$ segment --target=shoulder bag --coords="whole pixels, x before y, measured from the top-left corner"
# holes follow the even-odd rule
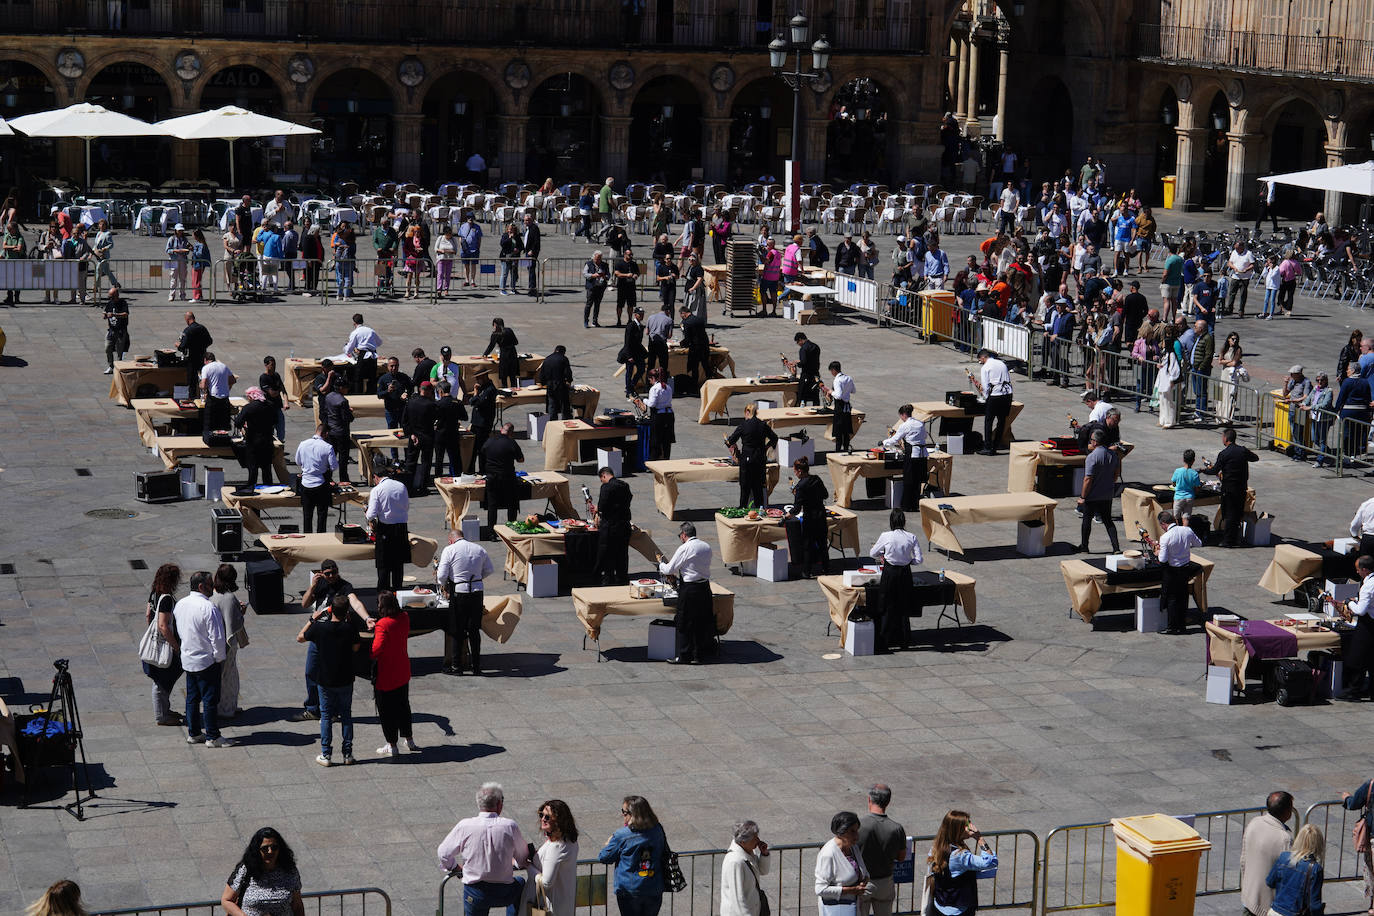
[[[1371,848],[1369,823],[1371,810],[1371,801],[1374,801],[1374,780],[1371,780],[1367,788],[1366,804],[1360,816],[1352,827],[1352,842],[1357,853],[1362,855],[1369,853]]]
[[[158,628],[159,607],[155,605],[153,617],[139,643],[139,654],[141,661],[158,668],[169,668],[174,659],[174,652],[171,646],[162,635]],[[159,605],[168,596],[161,596],[158,601]]]
[[[665,834],[664,857],[664,877],[665,889],[672,893],[679,893],[687,887],[687,881],[680,868],[678,856],[667,844]]]

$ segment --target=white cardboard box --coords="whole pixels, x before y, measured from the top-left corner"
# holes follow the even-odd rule
[[[535,442],[542,442],[546,425],[548,421],[548,415],[542,412],[532,412],[527,415],[527,431],[529,440]]]
[[[875,569],[861,569],[855,570],[846,570],[843,574],[843,583],[845,587],[860,587],[871,582],[877,583],[881,577],[880,571]]]
[[[558,597],[558,563],[551,559],[542,559],[531,562],[528,568],[526,587],[527,594],[531,597]]]
[[[1333,552],[1342,555],[1347,555],[1353,551],[1357,551],[1360,541],[1354,538],[1338,538],[1333,541]]]
[[[675,656],[676,652],[676,630],[671,620],[665,619],[655,619],[650,621],[648,629],[647,648],[647,656],[650,661],[664,661]]]
[[[1207,671],[1206,702],[1224,705],[1230,705],[1232,701],[1232,672],[1229,667],[1219,666],[1208,666]]]
[[[945,450],[952,455],[960,455],[965,454],[964,439],[964,434],[953,434],[947,436]]]
[[[904,482],[902,478],[888,478],[885,499],[885,504],[887,508],[901,507],[904,494]]]
[[[1166,617],[1161,608],[1161,602],[1159,597],[1136,596],[1136,631],[1142,633],[1159,633],[1166,627]]]
[[[788,581],[789,549],[785,546],[760,545],[757,551],[757,577],[763,580],[773,582],[781,582]]]
[[[223,468],[206,466],[205,471],[205,499],[215,501],[220,500],[225,481]]]
[[[809,437],[805,440],[801,440],[786,438],[779,438],[777,447],[778,461],[780,467],[790,469],[795,461],[802,457],[806,457],[811,465],[815,463],[815,440]]]
[[[1032,525],[1026,522],[1018,522],[1017,531],[1017,552],[1023,556],[1030,557],[1039,557],[1045,555],[1044,535],[1045,530],[1043,524],[1039,523]]]
[[[1143,558],[1133,557],[1127,557],[1123,554],[1114,554],[1107,557],[1105,561],[1108,571],[1117,571],[1138,569],[1145,564]]]
[[[1360,582],[1337,582],[1333,580],[1325,580],[1325,591],[1329,592],[1336,603],[1340,603],[1358,597],[1360,586]]]
[[[623,462],[623,453],[619,448],[602,449],[597,449],[597,467],[608,467],[616,477],[620,477],[622,472]]]
[[[473,543],[478,543],[480,540],[480,522],[478,517],[474,515],[464,516],[461,522],[461,528],[464,538]]]
[[[1266,513],[1259,516],[1254,523],[1246,523],[1244,534],[1246,542],[1253,546],[1268,546],[1271,542],[1273,516]]]
[[[778,407],[778,401],[770,399],[756,399],[755,404],[757,410],[772,409]]]
[[[854,656],[869,656],[874,654],[875,625],[872,620],[859,621],[851,620],[847,624],[847,629],[845,641],[845,650],[847,654]]]

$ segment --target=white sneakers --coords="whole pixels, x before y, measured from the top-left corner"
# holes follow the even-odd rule
[[[419,749],[411,738],[404,737],[400,739],[401,746],[408,752],[413,753],[417,753]]]
[[[103,370],[103,374],[108,375],[112,375],[114,371],[113,366],[108,366]]]
[[[188,735],[185,741],[189,744],[203,744],[207,747],[217,748],[221,748],[234,746],[234,740],[224,737],[209,739],[203,734]]]
[[[320,753],[314,760],[319,765],[327,768],[333,765],[331,759]],[[349,754],[344,754],[342,762],[344,766],[352,765],[356,762],[354,757]]]
[[[399,752],[396,747],[388,743],[377,749],[376,753],[381,756],[390,756],[392,757],[399,756]]]

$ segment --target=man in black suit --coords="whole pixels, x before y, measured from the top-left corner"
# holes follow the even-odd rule
[[[596,571],[600,576],[602,585],[622,584],[628,580],[628,554],[631,531],[631,512],[630,507],[633,497],[630,487],[622,480],[616,478],[609,467],[601,467],[597,473],[602,483],[598,496],[598,501],[593,514],[598,526],[598,544],[596,564]]]
[[[778,438],[773,429],[757,417],[755,404],[751,403],[745,406],[745,418],[726,439],[727,444],[734,446],[738,441],[740,507],[753,507],[761,510],[767,508],[766,470],[768,462],[767,449],[776,447]]]
[[[327,376],[326,385],[328,391],[325,395],[321,406],[320,417],[326,428],[325,440],[335,449],[338,458],[339,478],[340,482],[346,483],[350,481],[347,464],[349,452],[352,446],[351,433],[351,424],[354,418],[346,396],[349,386],[347,377],[332,369]]]
[[[1228,427],[1221,431],[1223,447],[1214,462],[1206,464],[1200,473],[1220,476],[1221,488],[1220,508],[1222,519],[1222,547],[1240,547],[1240,528],[1248,487],[1249,463],[1258,461],[1258,455],[1236,442],[1236,432],[1234,428]]]
[[[197,322],[193,311],[186,311],[184,317],[186,325],[181,334],[177,347],[185,356],[186,380],[188,387],[188,397],[194,398],[198,389],[199,374],[204,364],[204,355],[213,343],[213,338],[205,327]]]
[[[630,399],[635,396],[638,384],[644,375],[647,352],[644,343],[645,326],[643,322],[643,309],[635,306],[626,324],[623,348],[621,352],[625,367],[625,396]]]
[[[537,380],[546,388],[546,412],[550,421],[573,419],[573,413],[570,401],[570,394],[573,383],[573,375],[570,362],[566,355],[566,347],[560,344],[556,346],[554,352],[546,357],[538,373]]]
[[[431,379],[432,372],[436,364],[434,360],[427,357],[423,349],[418,347],[413,350],[411,355],[415,362],[415,370],[411,378],[416,385],[421,381]]]
[[[437,406],[433,398],[433,383],[424,380],[418,387],[418,393],[407,400],[402,418],[402,430],[407,441],[406,454],[406,471],[409,478],[409,496],[423,496],[427,491],[427,474],[431,464],[435,441],[435,424],[437,416]]]
[[[699,385],[703,378],[710,376],[709,357],[710,342],[706,328],[706,319],[702,316],[693,314],[686,306],[680,310],[683,345],[687,348],[686,373],[691,376],[695,384]]]
[[[523,452],[512,436],[513,424],[505,423],[483,445],[486,478],[485,497],[489,528],[493,529],[492,539],[495,539],[494,530],[498,509],[505,508],[508,522],[515,520],[518,514],[519,502],[515,464],[524,461]]]
[[[529,259],[528,278],[528,295],[537,296],[537,283],[538,261],[541,245],[539,228],[534,218],[533,214],[527,213],[524,219],[524,226],[521,237],[521,245],[522,257]]]
[[[821,350],[817,344],[810,341],[805,333],[797,332],[794,336],[794,341],[799,347],[797,361],[790,368],[796,368],[799,384],[797,396],[797,404],[811,404],[820,405],[819,381]]]
[[[471,415],[471,430],[474,436],[473,451],[468,464],[467,473],[474,473],[475,468],[480,467],[483,474],[487,472],[484,446],[491,432],[496,410],[497,391],[488,374],[484,373],[477,376],[477,389],[470,399],[468,405]]]
[[[438,393],[434,430],[434,472],[436,476],[443,476],[446,456],[450,475],[456,476],[461,473],[462,466],[461,445],[461,421],[467,418],[467,411],[461,402],[452,397],[452,384],[447,380],[441,380],[435,386]]]

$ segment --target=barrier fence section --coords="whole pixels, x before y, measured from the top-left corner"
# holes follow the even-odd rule
[[[389,916],[392,912],[392,901],[387,893],[375,886],[349,889],[301,893],[307,916]],[[224,913],[219,900],[156,906],[147,906],[93,911],[92,916],[202,916],[217,916]]]
[[[1365,878],[1360,872],[1359,855],[1355,849],[1350,832],[1363,810],[1347,810],[1339,799],[1315,803],[1308,808],[1302,822],[1316,826],[1322,833],[1326,841],[1326,853],[1324,863],[1324,882],[1353,882]]]
[[[166,258],[156,259],[107,259],[101,262],[89,261],[81,279],[83,295],[98,300],[106,295],[111,286],[118,285],[122,293],[141,293],[185,296],[188,301],[196,295],[193,270],[188,264],[180,269]],[[200,298],[205,301],[214,301],[220,288],[217,284],[216,263],[201,273]]]

